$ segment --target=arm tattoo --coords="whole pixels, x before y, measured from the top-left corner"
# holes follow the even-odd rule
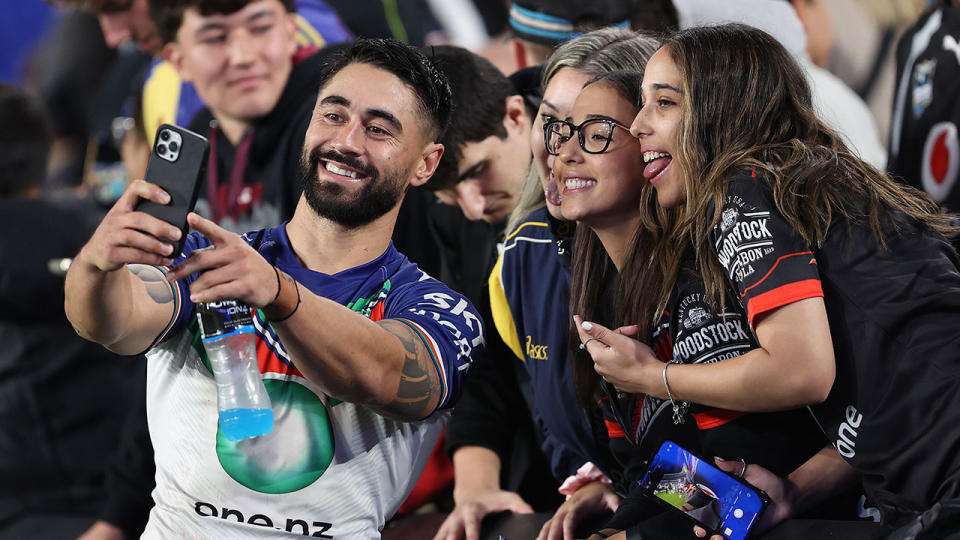
[[[391,416],[407,420],[415,420],[424,418],[433,412],[440,399],[441,389],[439,375],[427,346],[419,335],[407,324],[394,320],[384,320],[377,323],[399,339],[404,349],[404,357],[400,381],[396,395],[392,402],[384,407],[384,411]]]
[[[167,282],[162,271],[153,266],[137,264],[128,265],[129,271],[143,282],[147,293],[154,302],[158,304],[164,304],[172,302],[174,298],[173,284]]]

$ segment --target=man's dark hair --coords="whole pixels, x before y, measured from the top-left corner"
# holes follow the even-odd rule
[[[425,56],[415,48],[396,40],[395,39],[358,39],[333,57],[321,74],[321,91],[334,76],[347,66],[354,64],[367,64],[391,73],[411,88],[417,98],[419,117],[426,120],[428,140],[439,141],[450,121],[451,107],[451,90],[446,76]]]
[[[442,189],[456,183],[462,146],[469,143],[478,142],[494,135],[502,139],[508,136],[503,122],[506,111],[506,101],[508,97],[518,94],[512,82],[489,61],[465,49],[454,46],[436,46],[426,50],[434,63],[446,76],[449,82],[453,98],[452,121],[442,140],[445,150],[437,169],[427,186],[432,189]]]
[[[177,32],[182,24],[184,11],[191,7],[196,8],[200,14],[206,16],[216,14],[228,15],[240,10],[255,0],[149,0],[149,9],[151,18],[157,27],[159,35],[164,43],[169,43],[175,41]],[[295,12],[294,0],[279,0],[284,6],[288,12]]]
[[[37,99],[10,85],[0,83],[0,197],[15,196],[30,188],[42,185],[46,172],[47,160],[52,139],[52,131],[46,114],[41,104]]]
[[[673,0],[639,0],[631,20],[631,28],[637,31],[656,33],[670,33],[679,29],[679,17]]]

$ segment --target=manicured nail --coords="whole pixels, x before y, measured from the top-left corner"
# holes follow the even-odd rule
[[[585,331],[590,332],[593,328],[593,327],[592,323],[585,321],[581,323],[581,328]]]

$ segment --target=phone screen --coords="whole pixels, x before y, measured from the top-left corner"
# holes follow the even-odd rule
[[[640,484],[649,493],[684,511],[709,529],[719,532],[731,540],[741,540],[746,537],[751,526],[755,523],[765,504],[764,498],[759,490],[743,483],[674,443],[668,441],[664,443],[651,462]]]

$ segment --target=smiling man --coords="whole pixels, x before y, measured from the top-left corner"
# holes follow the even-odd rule
[[[309,535],[328,538],[375,538],[417,479],[458,396],[464,374],[483,345],[482,323],[468,300],[424,274],[391,246],[391,234],[406,188],[427,182],[444,151],[437,141],[449,118],[449,89],[443,76],[417,51],[395,41],[360,40],[331,62],[324,72],[302,153],[304,194],[290,223],[237,236],[192,213],[188,221],[198,232],[188,236],[183,255],[177,256],[159,239],[180,236],[173,226],[133,210],[140,199],[166,202],[167,196],[155,185],[137,181],[129,187],[75,259],[66,282],[66,313],[80,335],[126,354],[148,349],[148,422],[156,446],[157,486],[145,538],[193,537],[272,538]],[[256,309],[258,358],[277,421],[270,435],[232,444],[218,430],[215,381],[196,342],[195,303],[234,298]]]
[[[211,144],[206,183],[197,206],[197,213],[236,233],[276,225],[291,216],[299,198],[299,188],[295,180],[299,172],[299,156],[319,83],[321,69],[332,51],[298,48],[296,16],[290,11],[292,0],[236,0],[220,3],[209,0],[175,0],[153,3],[152,12],[165,44],[163,54],[183,80],[191,83],[207,108],[197,114],[189,124],[191,129],[207,137]]]
[[[132,43],[148,54],[159,55],[169,35],[165,37],[150,14],[155,7],[168,7],[183,4],[177,0],[67,0],[48,0],[58,5],[76,6],[97,16],[107,46],[118,47],[125,43]],[[195,113],[204,106],[193,85],[180,79],[175,69],[162,58],[156,58],[143,78],[143,121],[148,142],[152,142],[157,127],[162,123],[188,124]],[[291,13],[296,25],[298,46],[309,48],[323,47],[348,41],[353,37],[334,9],[323,0],[285,0],[284,4]],[[197,3],[201,12],[210,13],[210,7],[222,11],[231,11],[248,2],[223,2],[210,1]]]

